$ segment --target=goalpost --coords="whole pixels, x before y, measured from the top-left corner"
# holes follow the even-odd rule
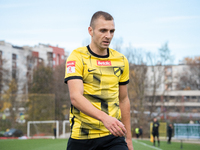
[[[69,124],[70,123],[69,120],[64,120],[63,123],[63,135],[62,133],[63,137],[63,138],[67,138],[66,135],[66,124]]]
[[[55,120],[51,120],[47,121],[28,121],[27,124],[27,137],[30,138],[31,137],[30,134],[30,129],[31,131],[30,125],[33,124],[33,125],[38,124],[43,124],[54,123],[55,124],[56,122],[56,138],[60,137],[59,136],[59,121]],[[53,136],[41,136],[44,137],[55,137]],[[53,129],[52,132],[53,134]]]

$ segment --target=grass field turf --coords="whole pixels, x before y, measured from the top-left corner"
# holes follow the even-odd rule
[[[0,140],[0,150],[66,150],[67,140],[68,139],[33,139],[21,140],[15,139],[11,139],[9,140]],[[151,142],[146,140],[133,140],[133,142],[134,150],[181,150],[181,147],[180,142],[172,142],[172,144],[167,144],[167,142],[165,141],[161,141],[160,147],[153,147]],[[183,146],[182,150],[200,150],[200,144],[184,143],[183,141]]]

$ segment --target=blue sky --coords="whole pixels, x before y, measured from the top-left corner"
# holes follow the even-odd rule
[[[61,47],[70,52],[77,47],[89,44],[90,37],[87,31],[92,14],[99,10],[107,11],[114,17],[116,30],[113,43],[121,39],[122,43],[122,54],[129,45],[137,49],[142,49],[146,51],[156,52],[164,43],[168,42],[168,46],[175,58],[174,64],[176,64],[185,57],[190,56],[188,57],[200,56],[200,0],[126,0],[122,1],[116,0],[49,0],[36,0],[32,1],[28,0],[0,0],[0,40],[3,40],[14,45],[21,46],[27,45],[32,46],[40,44],[38,43],[48,44]]]

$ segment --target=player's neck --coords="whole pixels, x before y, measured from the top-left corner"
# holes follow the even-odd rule
[[[103,49],[98,47],[91,43],[89,46],[92,52],[93,52],[98,55],[103,56],[107,55],[108,53],[107,48]]]

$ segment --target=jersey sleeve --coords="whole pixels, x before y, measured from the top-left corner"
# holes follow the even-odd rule
[[[119,82],[119,85],[124,85],[129,83],[129,65],[128,61],[126,57],[124,57],[124,65],[125,63],[124,69]]]
[[[65,73],[65,79],[64,81],[67,85],[67,81],[73,79],[81,79],[82,81],[83,77],[82,79],[83,66],[82,59],[80,53],[78,53],[75,49],[70,55],[68,58],[66,62]]]

